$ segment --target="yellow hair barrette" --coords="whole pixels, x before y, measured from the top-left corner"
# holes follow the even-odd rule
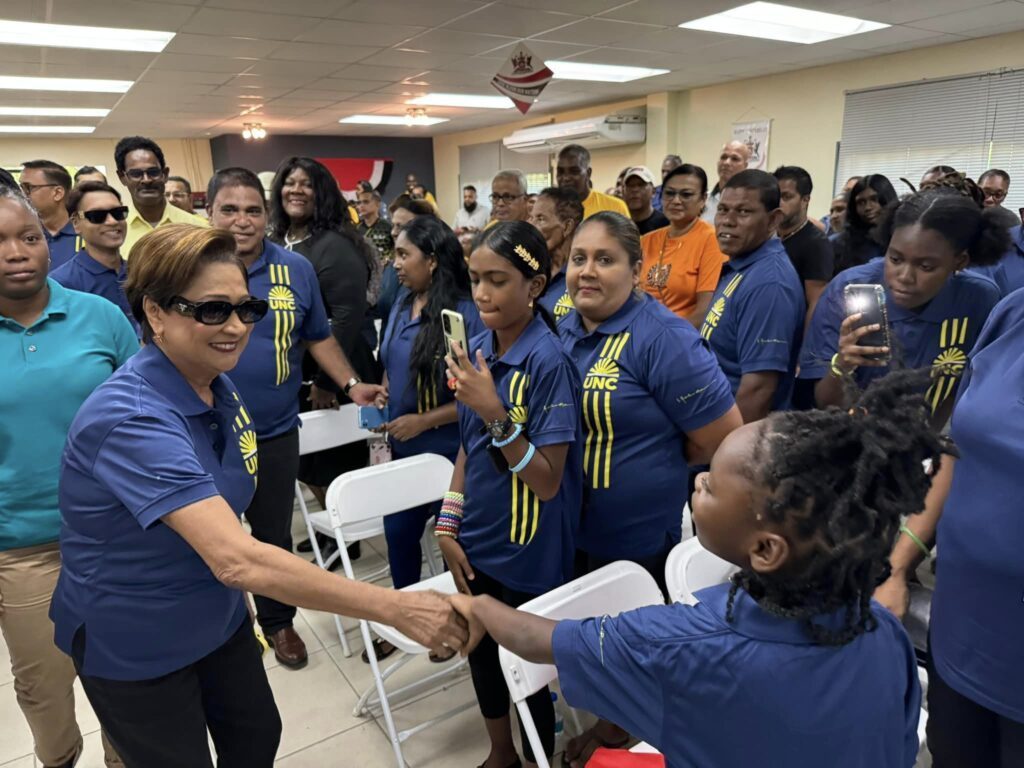
[[[539,261],[533,256],[530,253],[522,244],[515,246],[514,250],[516,254],[520,256],[521,259],[535,271],[539,271],[540,267]]]

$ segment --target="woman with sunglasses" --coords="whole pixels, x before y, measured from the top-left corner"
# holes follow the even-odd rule
[[[282,727],[245,606],[244,590],[285,603],[389,623],[436,651],[461,647],[468,637],[445,598],[435,593],[405,593],[337,577],[277,547],[254,540],[237,522],[254,497],[259,459],[252,415],[225,373],[236,366],[255,323],[266,315],[269,303],[251,296],[246,268],[236,255],[236,240],[228,231],[169,224],[141,239],[134,252],[126,291],[147,345],[84,403],[69,431],[60,480],[63,572],[53,599],[56,644],[72,658],[94,710],[128,768],[212,766],[207,739],[212,736],[219,766],[271,768]]]
[[[47,277],[49,253],[41,223],[30,203],[0,177],[0,363],[4,380],[0,392],[0,626],[9,652],[18,700],[33,735],[36,755],[43,766],[71,766],[82,752],[82,735],[76,722],[73,689],[75,671],[69,659],[53,644],[53,625],[48,615],[51,597],[60,571],[58,489],[60,458],[70,424],[85,399],[138,349],[138,338],[120,310],[106,299],[67,289]],[[107,751],[108,765],[116,765],[113,749]]]
[[[332,408],[349,401],[349,390],[362,381],[379,381],[379,366],[373,354],[375,331],[367,318],[368,304],[367,290],[376,260],[369,245],[350,222],[348,208],[330,171],[316,160],[306,157],[289,157],[282,162],[274,178],[270,198],[270,239],[287,249],[302,255],[313,265],[334,337],[357,374],[341,387],[308,355],[304,362],[304,381],[314,381],[301,410]],[[325,510],[326,487],[340,474],[366,465],[369,454],[365,443],[357,443],[302,457],[299,477],[312,491]]]
[[[123,288],[126,277],[126,263],[120,251],[126,236],[128,207],[122,204],[120,194],[104,182],[88,181],[73,188],[67,197],[67,208],[75,230],[85,246],[63,265],[53,270],[50,277],[67,288],[101,296],[119,307],[129,320],[137,334],[141,332],[133,316]]]
[[[707,175],[701,167],[689,164],[682,164],[668,173],[663,180],[661,196],[664,213],[670,222],[668,227],[653,231],[642,237],[643,262],[641,270],[641,288],[678,316],[699,327],[705,317],[725,259],[718,246],[713,225],[701,219],[707,200]]]

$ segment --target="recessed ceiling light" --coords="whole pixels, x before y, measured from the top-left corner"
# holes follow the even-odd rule
[[[664,69],[628,66],[584,63],[573,61],[548,61],[546,63],[556,79],[607,82],[622,83],[658,75],[667,74],[671,70]]]
[[[174,32],[70,25],[0,20],[0,44],[86,49],[147,52],[160,53],[175,35]]]
[[[57,117],[106,117],[109,113],[110,109],[92,108],[39,107],[12,107],[0,106],[0,116],[34,116]]]
[[[0,75],[0,90],[26,90],[88,92],[117,93],[126,93],[134,83],[129,80],[119,80],[64,78],[38,77],[4,76]]]
[[[365,124],[410,126],[407,116],[374,115],[360,115],[356,114],[341,119],[337,122],[344,124]],[[425,126],[448,122],[448,118],[428,117],[423,117],[418,119],[411,125],[416,126]]]
[[[678,25],[682,28],[806,44],[811,44],[886,28],[890,25],[851,17],[766,2],[755,2],[720,13]]]
[[[54,134],[60,134],[64,133],[73,134],[87,134],[91,133],[95,130],[95,126],[65,126],[43,125],[0,125],[0,133],[8,133],[12,134],[25,133]]]
[[[503,96],[454,94],[446,93],[432,93],[409,100],[406,104],[421,106],[464,107],[473,108],[508,109],[514,108],[513,101]]]

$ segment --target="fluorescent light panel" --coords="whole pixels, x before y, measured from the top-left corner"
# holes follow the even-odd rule
[[[476,95],[441,93],[433,93],[409,100],[406,104],[422,106],[461,107],[472,108],[507,109],[515,108],[513,102],[505,96]]]
[[[587,63],[572,61],[547,61],[547,66],[553,71],[555,79],[623,83],[658,75],[666,74],[671,70],[653,68]]]
[[[0,106],[0,116],[55,117],[104,117],[108,115],[110,110],[103,108],[75,108],[53,107],[22,107]]]
[[[342,124],[362,124],[395,125],[413,127],[433,125],[449,121],[447,118],[429,117],[420,117],[411,122],[404,116],[374,115],[353,115],[340,119],[338,122]]]
[[[769,2],[755,2],[713,15],[680,24],[681,28],[805,44],[811,44],[886,28],[891,25],[834,14],[808,10]]]
[[[134,83],[128,80],[34,77],[6,76],[0,75],[0,90],[70,91],[83,93],[87,92],[100,93],[126,93]]]
[[[43,125],[0,125],[0,133],[13,134],[87,134],[91,133],[95,130],[95,126],[65,126]]]
[[[160,53],[175,35],[173,32],[42,23],[0,20],[0,44],[103,50],[149,52]]]

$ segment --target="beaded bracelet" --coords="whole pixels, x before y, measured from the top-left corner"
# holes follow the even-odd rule
[[[508,446],[518,438],[523,431],[522,425],[518,423],[515,423],[512,431],[506,439],[499,441],[492,438],[492,445],[497,448],[502,448]]]
[[[446,536],[457,539],[463,516],[464,494],[457,492],[446,492],[443,499],[441,509],[436,516],[435,529],[434,533],[435,537]]]

